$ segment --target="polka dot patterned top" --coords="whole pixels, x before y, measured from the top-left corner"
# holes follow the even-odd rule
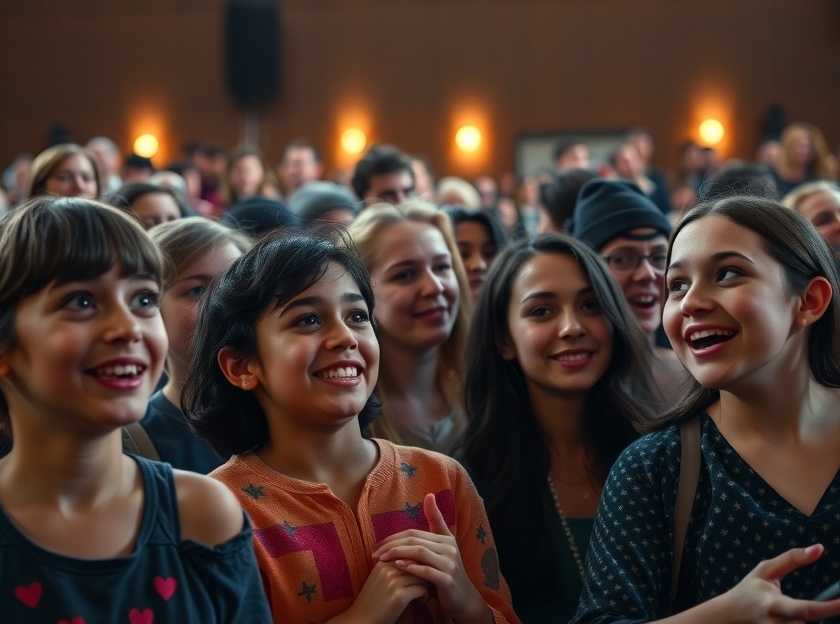
[[[760,562],[794,548],[822,542],[827,552],[813,565],[794,571],[782,580],[782,591],[792,597],[810,599],[840,578],[840,472],[835,476],[812,515],[806,516],[769,486],[729,444],[706,414],[701,417],[701,469],[697,492],[687,532],[685,550],[681,570],[679,610],[694,606],[729,590]],[[644,622],[668,615],[673,553],[673,519],[680,466],[680,429],[675,425],[643,437],[625,450],[612,469],[604,489],[587,556],[585,583],[574,624],[631,623]]]

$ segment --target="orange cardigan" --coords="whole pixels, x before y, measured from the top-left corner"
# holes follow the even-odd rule
[[[437,453],[376,439],[380,458],[366,479],[355,511],[323,485],[289,478],[271,469],[254,454],[236,456],[210,474],[230,487],[250,517],[254,528],[254,547],[275,623],[321,623],[349,609],[374,565],[371,556],[377,544],[390,535],[409,529],[429,530],[421,504],[426,493],[434,492],[439,507],[458,544],[466,572],[491,609],[496,623],[518,623],[506,582],[500,572],[497,553],[483,503],[464,468],[453,459]],[[444,623],[434,599],[410,604],[399,621],[403,623]]]

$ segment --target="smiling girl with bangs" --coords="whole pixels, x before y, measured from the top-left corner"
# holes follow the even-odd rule
[[[89,200],[41,198],[24,205],[0,220],[0,409],[6,434],[12,437],[12,451],[0,461],[0,609],[11,621],[228,622],[242,618],[257,622],[267,621],[267,612],[250,546],[250,530],[234,497],[208,477],[172,470],[168,465],[122,454],[120,427],[139,420],[162,368],[167,342],[157,305],[161,268],[159,253],[139,225],[113,208]]]

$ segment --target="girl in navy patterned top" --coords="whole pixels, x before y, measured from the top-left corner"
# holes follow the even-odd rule
[[[698,384],[667,419],[668,425],[633,444],[616,462],[606,484],[590,544],[585,585],[575,623],[672,622],[793,622],[835,618],[840,612],[840,600],[819,603],[812,598],[840,578],[840,392],[840,302],[836,297],[840,284],[832,256],[812,226],[796,214],[769,200],[736,196],[699,206],[687,215],[673,235],[669,251],[664,326],[677,354]],[[675,501],[680,470],[680,422],[700,418],[700,476],[686,538],[676,601],[670,606]]]
[[[270,622],[251,545],[251,534],[236,499],[215,480],[122,454],[120,427],[139,420],[160,373],[168,344],[157,304],[161,270],[159,253],[137,222],[113,208],[85,199],[40,197],[0,220],[0,423],[5,434],[12,437],[12,451],[0,461],[0,614],[9,622],[115,622],[137,624],[172,622]]]

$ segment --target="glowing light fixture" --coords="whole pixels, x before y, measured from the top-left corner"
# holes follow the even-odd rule
[[[710,118],[703,121],[700,125],[698,130],[701,141],[708,146],[715,146],[722,140],[725,134],[725,129],[722,123],[718,119]]]
[[[153,134],[143,134],[136,138],[133,145],[133,150],[135,154],[145,158],[153,158],[157,153],[159,149],[159,141]]]
[[[480,130],[476,127],[472,125],[466,125],[459,128],[456,132],[455,139],[456,144],[460,150],[470,153],[475,152],[480,148],[482,140],[482,135]]]
[[[340,141],[343,150],[349,154],[354,155],[361,154],[367,143],[367,136],[360,128],[349,128],[342,133]]]

